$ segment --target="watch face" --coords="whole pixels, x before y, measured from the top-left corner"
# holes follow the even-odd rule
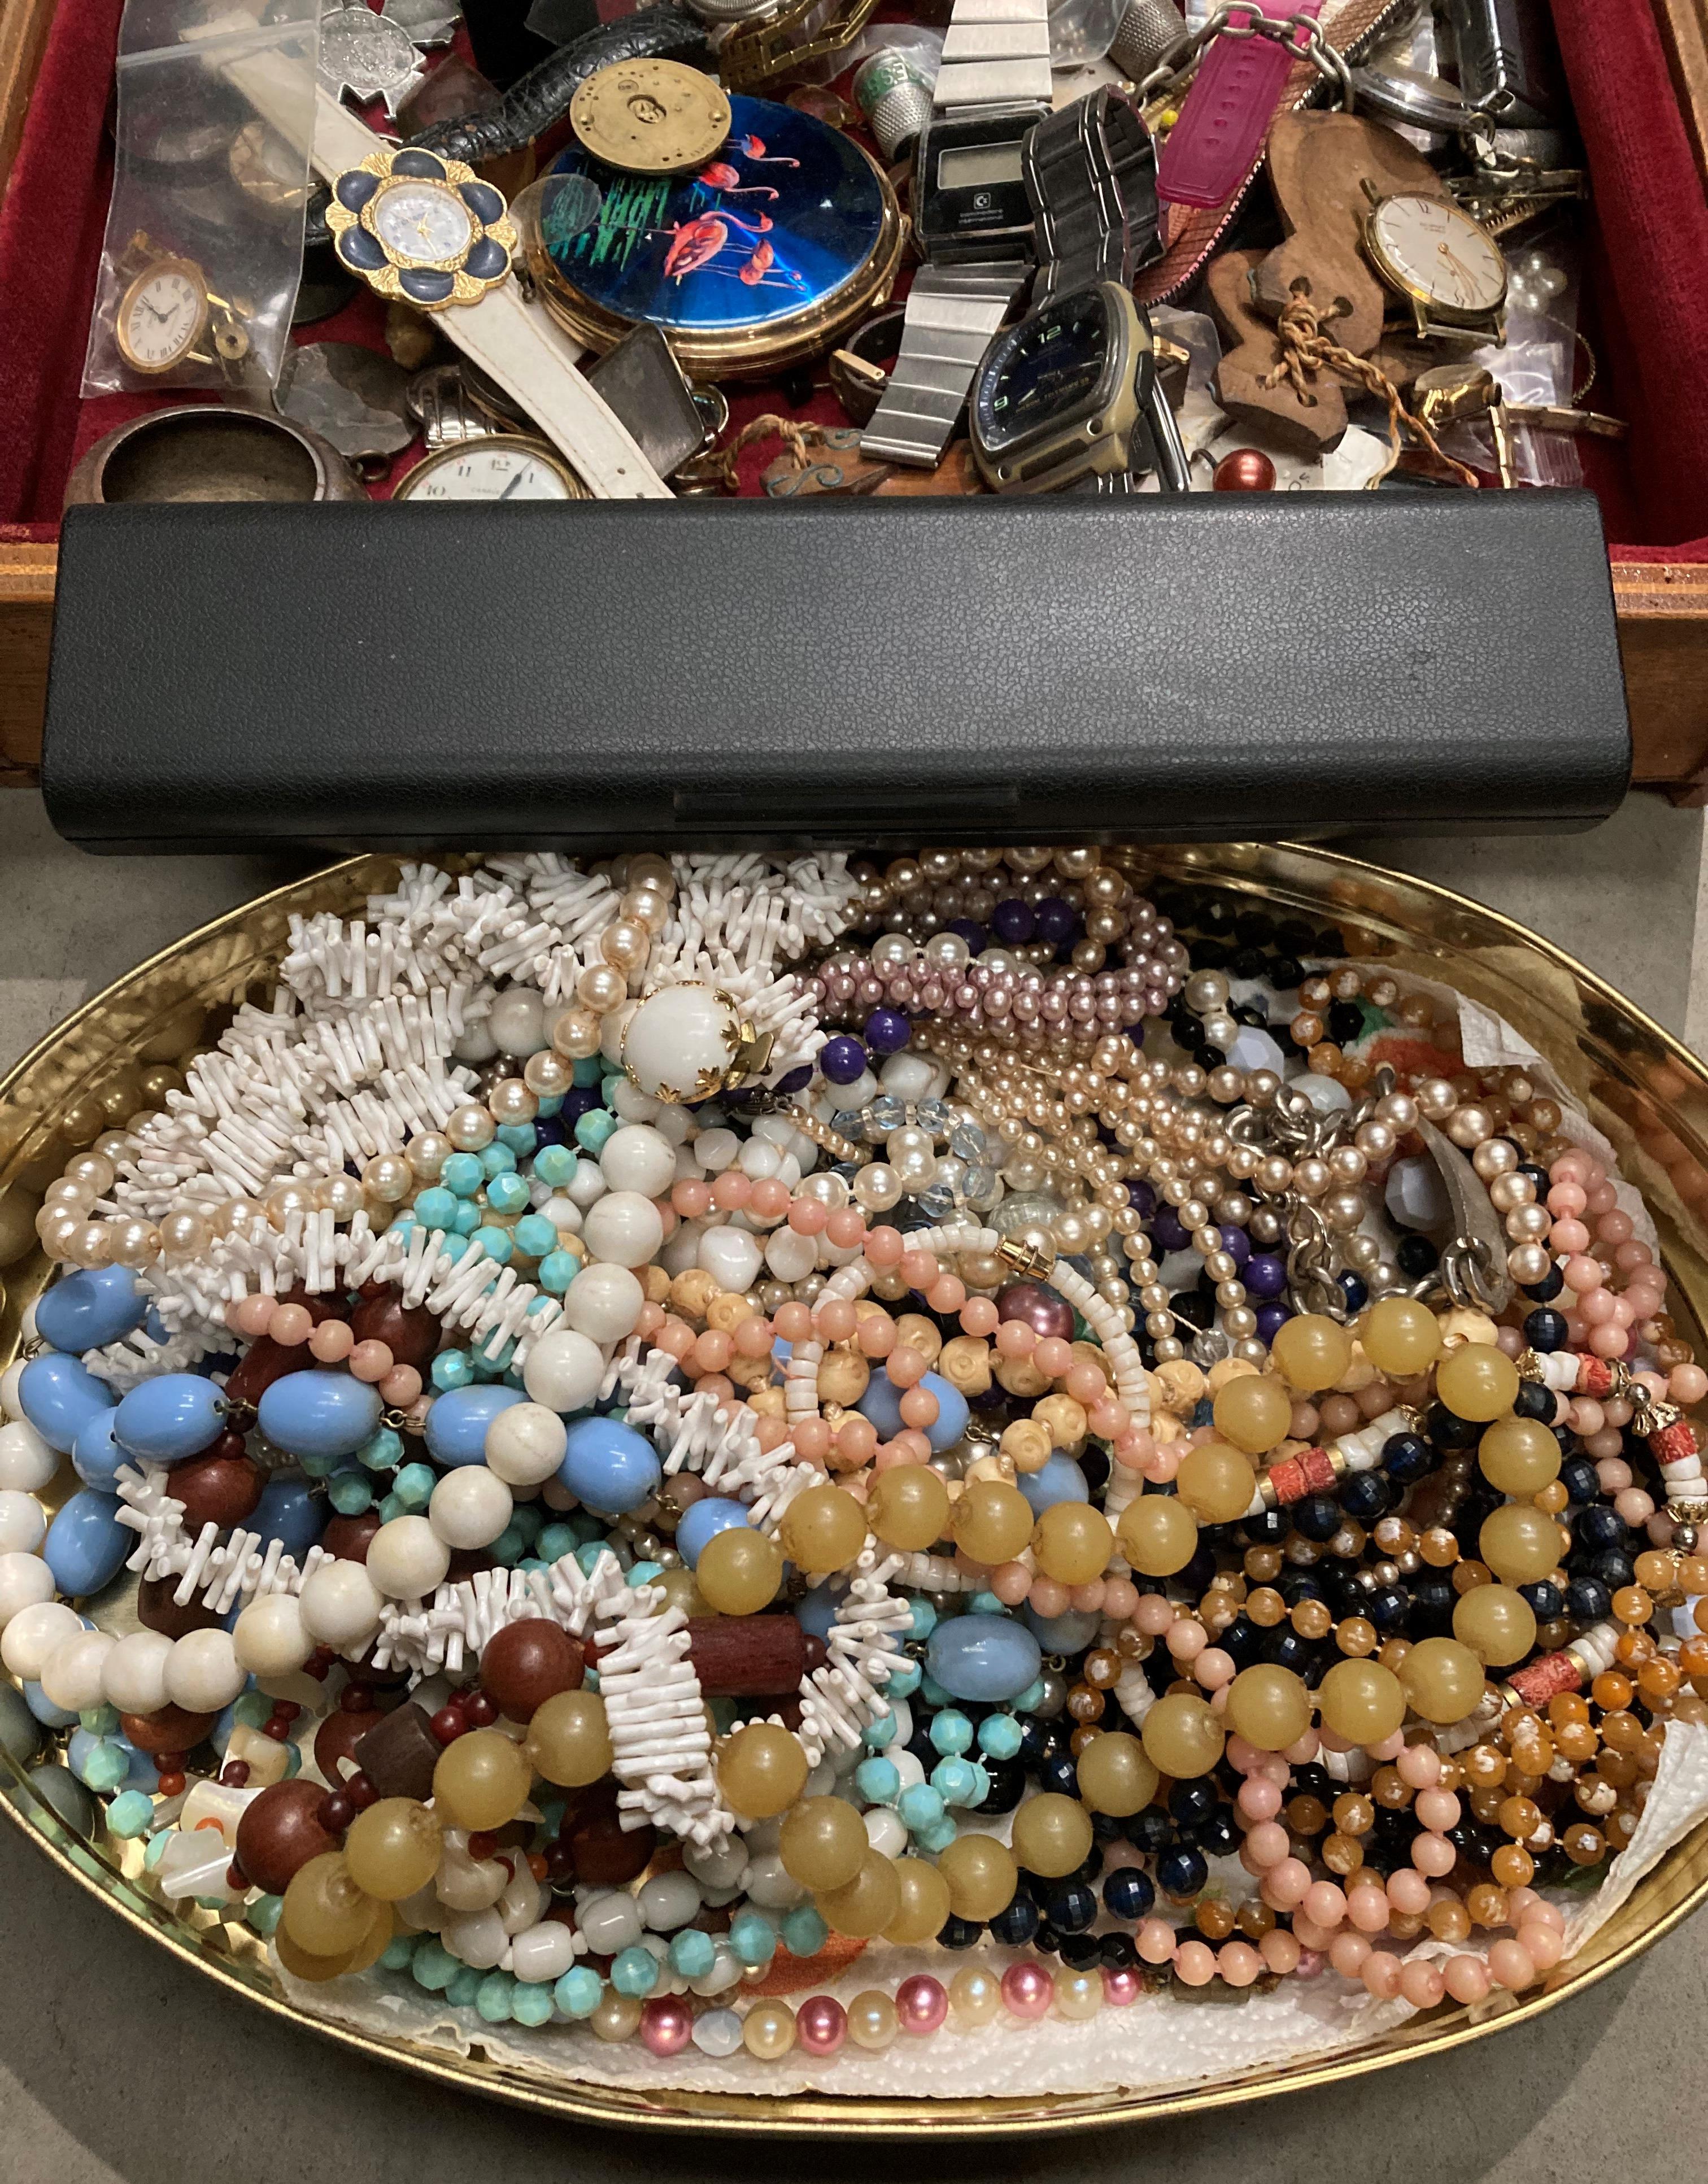
[[[1442,199],[1402,194],[1382,200],[1370,216],[1369,232],[1372,255],[1402,289],[1424,305],[1455,315],[1478,316],[1497,311],[1506,292],[1506,265],[1499,248],[1482,227],[1457,207]]]
[[[1029,317],[1000,337],[982,367],[974,396],[977,437],[986,451],[996,454],[1074,419],[1093,406],[1110,359],[1113,333],[1109,314],[1099,290],[1075,291]]]
[[[477,301],[509,276],[518,236],[501,194],[465,164],[416,146],[399,148],[382,142],[360,164],[336,177],[327,215],[338,259],[389,300],[400,299],[429,311]]]
[[[421,464],[400,482],[394,497],[400,500],[444,502],[565,501],[585,497],[584,492],[557,457],[544,449],[508,437],[495,437],[448,449]]]
[[[1035,220],[1024,180],[1023,153],[1026,137],[1040,119],[1038,109],[1020,106],[997,113],[933,115],[922,132],[916,156],[914,202],[918,233],[929,260],[951,259],[960,248],[985,255],[1021,254],[1029,248]]]
[[[146,372],[160,372],[173,368],[193,348],[204,320],[204,291],[199,277],[186,263],[167,260],[142,274],[127,289],[120,304],[117,326],[121,349],[134,369]]]
[[[466,255],[474,236],[474,226],[467,208],[453,190],[424,181],[405,179],[380,192],[371,208],[371,224],[374,233],[394,260],[404,265],[453,267]]]

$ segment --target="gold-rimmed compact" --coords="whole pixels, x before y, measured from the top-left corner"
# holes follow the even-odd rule
[[[564,152],[535,192],[524,245],[539,293],[558,323],[588,346],[604,352],[638,322],[658,325],[689,376],[717,379],[764,376],[827,349],[886,298],[900,259],[903,226],[893,189],[874,160],[846,135],[793,108],[734,95],[728,134],[714,154],[689,174],[640,175],[604,165],[578,144]]]

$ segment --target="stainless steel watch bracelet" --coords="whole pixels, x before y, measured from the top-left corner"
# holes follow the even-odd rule
[[[901,344],[889,385],[861,440],[863,454],[929,468],[940,460],[968,394],[976,367],[1030,272],[1024,263],[1011,259],[997,264],[925,267],[917,276],[907,299]]]
[[[945,35],[942,60],[934,94],[934,109],[960,112],[980,106],[1051,100],[1052,90],[1047,0],[956,0]]]
[[[862,453],[879,460],[930,469],[941,459],[965,400],[979,362],[1031,270],[1028,262],[1013,257],[923,267],[907,298],[902,342],[890,382],[861,438]],[[934,97],[934,111],[960,113],[1027,102],[1049,103],[1051,85],[1047,0],[954,0]]]
[[[1038,276],[1033,298],[1035,306],[1074,289],[1105,279],[1130,288],[1136,273],[1154,252],[1158,226],[1154,144],[1142,120],[1129,103],[1107,86],[1052,115],[1030,134],[1023,155],[1023,173],[1035,219]]]

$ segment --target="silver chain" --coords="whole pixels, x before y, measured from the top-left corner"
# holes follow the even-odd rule
[[[1352,1137],[1395,1086],[1394,1071],[1385,1064],[1376,1071],[1362,1099],[1346,1106],[1324,1110],[1298,1090],[1282,1085],[1267,1110],[1241,1105],[1228,1117],[1229,1135],[1256,1152],[1281,1154],[1296,1164],[1307,1158],[1320,1158]],[[1259,1190],[1254,1195],[1274,1208],[1283,1223],[1288,1241],[1287,1264],[1290,1297],[1295,1308],[1345,1322],[1352,1316],[1337,1276],[1335,1246],[1328,1227],[1314,1204],[1293,1190],[1272,1201]]]
[[[1303,13],[1274,17],[1251,8],[1223,5],[1197,31],[1175,42],[1136,89],[1141,105],[1185,83],[1208,46],[1220,35],[1237,40],[1260,36],[1286,47],[1294,58],[1310,60],[1324,80],[1338,88],[1341,110],[1350,114],[1355,109],[1355,92],[1348,64],[1341,52],[1326,40],[1316,19]],[[1242,25],[1232,21],[1236,13],[1248,17]]]
[[[1453,1306],[1488,1313],[1500,1308],[1506,1300],[1496,1285],[1501,1269],[1494,1263],[1492,1252],[1479,1239],[1460,1235],[1443,1249],[1437,1270],[1414,1284],[1409,1294],[1425,1302],[1444,1292]]]

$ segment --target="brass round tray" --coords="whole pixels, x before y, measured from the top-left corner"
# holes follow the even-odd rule
[[[1708,1898],[1708,1822],[1668,1853],[1587,1946],[1528,1995],[1476,2015],[1448,2004],[1377,2040],[1287,2070],[1246,2071],[1158,2093],[919,2099],[653,2092],[559,2082],[402,2038],[359,2034],[297,2013],[284,1998],[255,1936],[208,1909],[175,1913],[143,1882],[139,1846],[84,1841],[70,1832],[4,1754],[0,1754],[0,1808],[57,1866],[189,1966],[262,2006],[348,2047],[443,2081],[579,2120],[695,2132],[897,2134],[924,2127],[967,2137],[990,2131],[1041,2133],[1187,2114],[1333,2083],[1474,2042],[1538,2016],[1633,1959]],[[1616,1147],[1623,1174],[1644,1193],[1672,1279],[1673,1316],[1700,1346],[1708,1301],[1708,1067],[1594,975],[1521,926],[1437,887],[1323,850],[1235,844],[1131,852],[1133,874],[1207,883],[1339,927],[1350,954],[1449,984],[1499,1013],[1554,1066],[1575,1100]],[[60,1118],[142,1063],[184,1056],[216,1034],[232,1006],[268,989],[293,914],[354,911],[366,894],[396,883],[396,859],[354,857],[234,911],[154,957],[71,1015],[0,1083],[0,1367],[16,1355],[20,1316],[47,1282],[32,1225],[36,1197],[69,1156]]]

